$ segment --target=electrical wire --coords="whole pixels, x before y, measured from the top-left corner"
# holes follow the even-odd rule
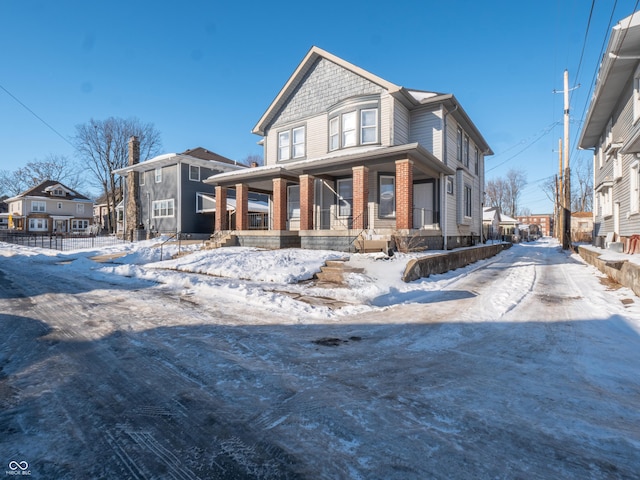
[[[14,100],[36,118],[64,141],[68,144],[75,149],[75,146],[65,137],[30,108],[19,99],[2,85],[0,83],[0,89],[6,93]]]

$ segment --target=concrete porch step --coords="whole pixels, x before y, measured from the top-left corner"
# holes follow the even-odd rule
[[[220,248],[234,246],[240,245],[239,244],[237,235],[229,234],[221,236],[213,236],[209,241],[205,242],[206,248]]]
[[[339,260],[327,260],[324,266],[321,267],[321,271],[314,276],[321,283],[327,284],[329,286],[344,285],[345,274],[352,273],[363,273],[365,269],[347,266],[345,263],[348,259],[343,259]]]
[[[354,244],[358,253],[371,253],[382,252],[388,255],[390,247],[390,239],[371,239],[359,238]]]

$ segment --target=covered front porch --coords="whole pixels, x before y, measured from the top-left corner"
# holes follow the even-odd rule
[[[294,247],[354,251],[366,241],[390,241],[394,238],[410,239],[417,246],[421,245],[428,248],[442,248],[441,207],[446,176],[456,173],[416,143],[399,147],[369,149],[354,154],[270,165],[216,175],[204,181],[216,187],[216,232],[234,231],[240,245],[268,248],[289,248]],[[249,204],[249,192],[265,193],[270,201],[267,228],[260,231],[255,229],[251,220]],[[230,188],[235,190],[235,226],[231,226],[225,213],[228,207],[227,192]]]

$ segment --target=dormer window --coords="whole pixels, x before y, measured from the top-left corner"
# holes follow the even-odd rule
[[[56,196],[65,196],[65,193],[63,189],[59,188],[55,188],[53,191],[53,195]]]

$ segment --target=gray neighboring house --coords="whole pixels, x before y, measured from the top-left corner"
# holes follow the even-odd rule
[[[242,164],[200,147],[180,153],[169,153],[157,156],[144,162],[139,162],[139,155],[130,140],[129,166],[113,172],[125,178],[124,197],[118,211],[118,232],[127,238],[133,240],[152,237],[158,234],[169,234],[180,233],[189,235],[193,238],[207,238],[213,233],[215,204],[213,187],[204,183],[204,179],[216,174],[247,168]],[[132,205],[133,210],[126,207]]]
[[[579,141],[580,149],[594,149],[593,245],[604,248],[612,241],[627,243],[632,236],[640,234],[640,12],[636,12],[613,27],[606,52],[600,65],[597,81]]]

